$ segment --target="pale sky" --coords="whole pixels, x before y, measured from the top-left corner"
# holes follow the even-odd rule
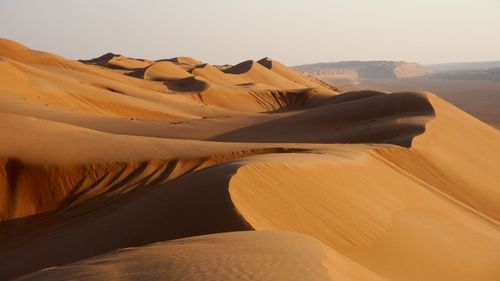
[[[33,48],[53,52],[73,59],[92,58],[108,52],[120,53],[131,57],[157,59],[178,56],[190,56],[212,64],[235,63],[248,59],[259,59],[268,55],[289,65],[344,60],[403,60],[424,63],[500,60],[500,0],[260,0],[247,1],[227,0],[75,0],[0,0],[0,37],[11,39]]]

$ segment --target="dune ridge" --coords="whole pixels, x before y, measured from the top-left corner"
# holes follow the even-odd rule
[[[496,280],[500,274],[496,261],[500,259],[500,178],[495,169],[500,158],[500,133],[431,93],[362,91],[342,93],[318,80],[300,74],[270,58],[219,68],[188,57],[151,61],[110,54],[91,60],[73,61],[2,39],[0,43],[0,196],[0,279],[30,280],[47,279],[125,280],[150,278],[226,280],[410,280]]]

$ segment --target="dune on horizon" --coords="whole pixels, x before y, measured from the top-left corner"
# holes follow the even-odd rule
[[[430,92],[403,91],[391,93],[368,90],[344,92],[316,78],[304,75],[273,59],[249,60],[233,66],[214,66],[194,58],[180,57],[160,60],[136,59],[110,53],[94,59],[75,61],[50,53],[33,50],[16,42],[0,38],[0,238],[0,280],[139,280],[143,279],[188,280],[455,280],[497,281],[500,275],[500,173],[500,132]]]

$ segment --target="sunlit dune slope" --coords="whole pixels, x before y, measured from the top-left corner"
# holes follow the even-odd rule
[[[389,280],[495,280],[500,274],[495,264],[500,257],[498,208],[500,200],[496,159],[500,159],[500,145],[498,131],[467,115],[433,95],[426,94],[437,115],[427,123],[425,132],[414,139],[410,149],[377,147],[368,152],[362,152],[357,149],[334,156],[327,155],[293,154],[260,156],[246,162],[230,180],[230,192],[234,203],[245,219],[256,229],[297,231],[311,235]],[[394,257],[404,257],[404,263],[399,259]],[[465,135],[466,139],[458,140]]]
[[[287,78],[287,79],[297,83],[303,85],[313,88],[317,88],[319,87],[324,88],[328,88],[332,89],[332,87],[315,78],[305,76],[287,67],[281,63],[277,61],[267,57],[258,61],[258,63],[283,77]]]
[[[121,249],[108,254],[61,267],[41,271],[15,280],[65,280],[69,279],[100,280],[128,280],[132,279],[165,280],[267,280],[272,281],[287,280],[316,280],[321,281],[336,280],[340,281],[361,280],[385,280],[333,251],[319,241],[306,236],[294,233],[278,232],[234,232],[229,233],[200,236],[149,245],[141,247]]]
[[[145,69],[144,77],[145,79],[162,81],[163,80],[169,80],[180,79],[185,78],[193,76],[183,69],[177,66],[173,63],[168,61],[163,62],[158,62],[151,65]]]
[[[224,70],[226,74],[232,75],[243,78],[249,81],[256,82],[264,84],[281,89],[295,89],[304,88],[308,85],[299,84],[284,77],[268,69],[262,65],[254,61],[250,60],[236,65]]]

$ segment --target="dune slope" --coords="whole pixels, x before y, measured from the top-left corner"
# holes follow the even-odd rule
[[[141,247],[121,249],[108,254],[61,267],[41,271],[15,280],[65,280],[69,279],[92,280],[132,280],[136,279],[173,280],[263,280],[316,280],[320,281],[335,280],[384,280],[330,249],[319,241],[306,236],[294,233],[278,232],[233,232],[200,236],[158,243]],[[227,248],[234,249],[230,253]]]

